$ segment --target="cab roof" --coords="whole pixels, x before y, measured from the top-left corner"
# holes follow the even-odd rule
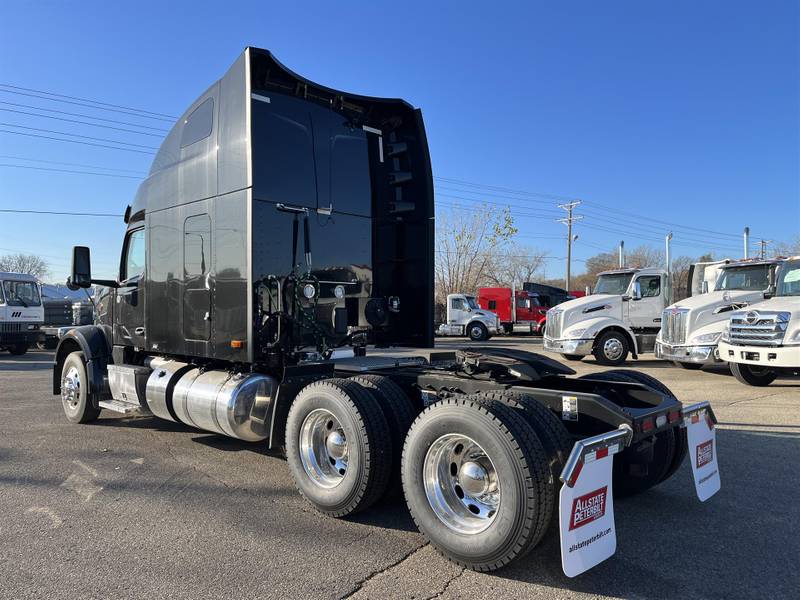
[[[10,280],[32,282],[36,283],[38,280],[37,278],[31,275],[27,274],[10,272],[0,272],[0,280]]]
[[[649,274],[662,274],[665,272],[661,269],[652,267],[645,268],[629,268],[617,269],[609,270],[598,273],[598,276],[605,275],[634,274],[640,273]]]
[[[783,262],[787,259],[783,257],[776,257],[768,259],[757,258],[749,259],[741,259],[729,262],[729,263],[721,266],[721,268],[726,269],[734,267],[748,266],[767,265],[778,264]]]

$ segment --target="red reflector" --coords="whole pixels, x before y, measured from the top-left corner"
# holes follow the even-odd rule
[[[609,452],[609,448],[604,448],[596,451],[596,459],[600,459],[608,456]]]
[[[678,411],[672,411],[668,413],[668,419],[670,423],[674,423],[679,421],[680,419],[680,412]]]
[[[652,418],[645,418],[641,423],[641,430],[644,432],[649,431],[654,429],[654,422]]]

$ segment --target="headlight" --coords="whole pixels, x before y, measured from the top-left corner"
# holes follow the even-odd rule
[[[342,285],[338,285],[334,287],[334,294],[335,298],[340,299],[344,298],[345,296],[345,290],[343,286]]]
[[[570,338],[579,338],[588,330],[585,328],[581,328],[579,329],[574,329],[567,332],[566,331],[565,337]]]
[[[787,344],[791,345],[795,345],[800,344],[800,329],[797,329],[791,337],[787,343]]]
[[[316,289],[314,285],[312,284],[306,284],[303,289],[303,294],[306,298],[310,300],[314,297],[316,293]]]
[[[730,329],[730,325],[726,324],[725,328],[723,330],[720,335],[720,341],[729,342],[730,340],[730,334],[729,336]]]
[[[38,328],[38,325],[34,324],[29,324],[27,327],[28,330],[34,330]]]
[[[721,332],[717,333],[710,333],[698,335],[693,337],[689,340],[689,344],[715,344],[719,339],[721,335]]]

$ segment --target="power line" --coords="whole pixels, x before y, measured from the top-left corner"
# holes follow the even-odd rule
[[[4,101],[0,101],[2,105],[33,109],[41,111],[85,118],[117,124],[133,126],[138,128],[151,130],[164,133],[168,133],[169,129],[144,125],[127,121],[120,121],[115,119],[111,119],[80,113],[76,113],[26,104]]]
[[[139,144],[116,140],[83,135],[46,129],[0,122],[0,126],[5,126],[34,131],[79,138],[116,144],[123,145],[152,150],[158,150],[158,148]]]
[[[132,129],[124,128],[78,120],[55,116],[40,114],[12,109],[4,108],[0,108],[0,111],[44,118],[79,124],[125,132],[133,133],[139,135],[145,135],[154,137],[163,138],[163,135],[155,133],[137,131]]]
[[[144,176],[148,173],[142,171],[127,169],[123,169],[76,163],[53,161],[35,158],[26,157],[11,155],[0,155],[0,159],[21,160],[23,161],[38,162],[46,164],[51,164],[82,167],[101,170],[116,171],[139,174],[140,176]]]
[[[14,91],[2,90],[10,93],[14,93],[24,95],[22,91],[27,92],[31,92],[62,99],[57,101],[69,103],[74,103],[67,100],[79,101],[99,106],[92,106],[92,108],[108,107],[101,110],[107,110],[118,109],[135,113],[140,113],[143,117],[150,118],[157,118],[163,120],[174,120],[178,118],[174,116],[163,113],[154,112],[127,106],[114,104],[78,97],[40,90],[7,84],[0,83],[0,87],[7,88]]]
[[[114,146],[74,140],[58,138],[48,136],[29,133],[0,129],[0,133],[5,133],[25,136],[64,142],[75,143],[90,146],[133,152],[150,155],[154,155],[155,152],[144,151],[131,148],[125,148]]]
[[[37,210],[15,209],[8,209],[0,208],[0,213],[32,214],[52,215],[71,216],[107,217],[120,218],[123,216],[119,214],[105,213],[76,212],[60,211],[45,211]]]
[[[78,170],[62,169],[47,167],[40,167],[29,165],[19,165],[0,163],[0,167],[9,168],[17,168],[33,170],[56,172],[75,174],[89,175],[132,179],[139,180],[142,178],[136,176],[111,173],[104,173],[84,171]]]

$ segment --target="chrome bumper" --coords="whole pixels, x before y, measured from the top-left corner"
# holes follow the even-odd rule
[[[720,342],[719,347],[720,356],[726,361],[758,366],[797,369],[800,365],[800,346],[764,346],[758,345],[744,346],[734,345],[724,342]]]
[[[656,341],[655,350],[655,356],[660,359],[672,361],[693,363],[706,365],[710,365],[722,362],[719,358],[719,353],[716,345],[679,346],[675,346]]]
[[[544,350],[561,354],[569,354],[585,356],[592,353],[594,339],[553,339],[545,337],[543,343]]]

